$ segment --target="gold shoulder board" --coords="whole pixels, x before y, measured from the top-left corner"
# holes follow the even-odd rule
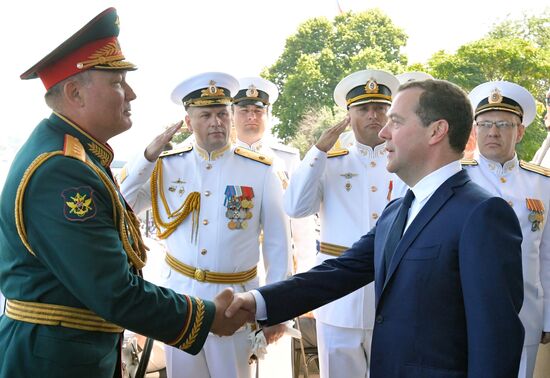
[[[187,152],[192,151],[193,147],[192,145],[189,145],[185,146],[166,151],[162,152],[159,157],[162,158],[169,156],[177,155],[182,153],[186,153]]]
[[[64,145],[63,152],[64,156],[71,157],[82,161],[86,161],[86,155],[85,150],[79,139],[69,134],[65,134],[64,141]]]
[[[347,155],[349,154],[349,150],[347,149],[330,149],[327,154],[327,158],[331,158],[341,156]]]
[[[235,154],[261,163],[270,166],[272,165],[272,161],[273,159],[267,156],[244,148],[237,147],[234,151]]]
[[[534,172],[547,177],[550,177],[550,169],[543,167],[539,165],[520,160],[519,164],[521,168],[522,168],[528,171]]]
[[[465,159],[461,159],[460,162],[462,166],[474,166],[478,165],[478,163],[475,159],[463,158]]]

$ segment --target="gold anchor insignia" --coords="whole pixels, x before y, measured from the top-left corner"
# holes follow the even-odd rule
[[[374,79],[370,78],[372,79],[368,80],[364,88],[365,92],[370,94],[373,93],[378,93],[378,88],[379,88],[377,83]]]
[[[246,96],[249,97],[258,97],[258,91],[254,85],[253,84],[249,86],[247,91],[246,92]]]
[[[488,102],[492,104],[497,103],[501,103],[503,99],[503,97],[499,89],[498,88],[494,88],[491,92],[490,96],[488,98]]]
[[[66,202],[67,206],[71,209],[70,212],[78,216],[78,217],[82,217],[88,213],[92,208],[92,198],[86,198],[86,194],[82,195],[78,192],[74,197],[70,197],[72,200],[72,202],[68,201]]]

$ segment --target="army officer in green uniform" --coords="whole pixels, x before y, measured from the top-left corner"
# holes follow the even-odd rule
[[[120,377],[120,342],[122,329],[127,328],[194,354],[200,350],[209,331],[222,335],[232,334],[244,321],[244,315],[236,323],[225,319],[222,314],[233,295],[228,289],[211,301],[180,294],[144,281],[139,272],[146,262],[146,249],[141,239],[137,219],[120,194],[109,169],[114,154],[106,141],[130,128],[130,102],[137,97],[125,80],[126,72],[136,67],[125,60],[118,42],[119,23],[115,8],[110,8],[101,13],[51,53],[22,75],[22,79],[40,78],[47,89],[46,102],[53,111],[50,117],[39,123],[14,159],[0,198],[0,288],[7,299],[5,315],[0,318],[0,377]]]

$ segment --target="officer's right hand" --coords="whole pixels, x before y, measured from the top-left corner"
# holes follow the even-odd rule
[[[234,312],[231,317],[226,316],[226,311],[234,299],[234,294],[232,288],[227,288],[222,291],[213,299],[216,306],[216,311],[213,324],[212,323],[211,332],[219,336],[229,336],[231,335],[240,328],[248,321],[254,321],[253,315],[250,314],[250,312],[240,309]]]
[[[338,138],[350,123],[350,118],[348,114],[344,119],[334,126],[329,128],[323,132],[316,144],[316,147],[320,150],[324,152],[328,152],[334,145],[338,139]]]
[[[147,160],[151,162],[156,161],[159,156],[163,151],[165,146],[170,142],[172,138],[181,128],[183,124],[183,121],[179,121],[169,127],[162,133],[155,138],[148,146],[145,151],[144,155]]]

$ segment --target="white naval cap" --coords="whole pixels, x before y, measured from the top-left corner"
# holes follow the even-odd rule
[[[171,95],[171,100],[177,104],[182,104],[186,107],[212,106],[217,105],[231,105],[232,97],[237,91],[239,87],[239,83],[236,78],[226,73],[218,72],[206,72],[188,78],[176,86]]]
[[[279,93],[277,86],[272,82],[260,77],[247,77],[239,79],[239,90],[232,100],[235,105],[255,105],[261,107],[272,105],[277,100]]]
[[[536,105],[535,100],[529,91],[517,84],[505,81],[493,81],[481,84],[476,87],[470,92],[469,97],[474,110],[474,118],[485,112],[494,110],[510,112],[519,116],[523,124],[526,128],[534,119],[536,114]]]
[[[334,91],[334,100],[337,105],[343,108],[347,108],[360,104],[376,102],[391,105],[392,99],[396,92],[399,86],[399,82],[395,76],[385,71],[372,69],[370,70],[364,70],[355,72],[347,76],[338,83]]]
[[[412,81],[419,81],[431,79],[434,79],[433,76],[424,72],[418,71],[410,71],[412,72],[407,72],[396,75],[396,76],[400,83],[401,84]]]

